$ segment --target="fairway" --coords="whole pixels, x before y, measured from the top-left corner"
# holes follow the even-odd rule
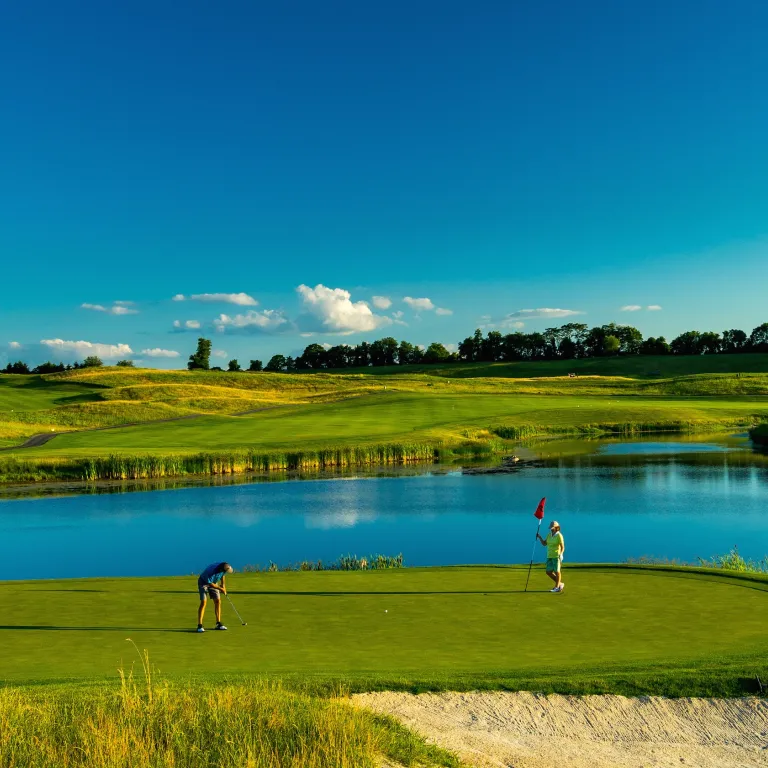
[[[725,400],[710,398],[599,396],[546,396],[507,394],[464,394],[432,393],[428,391],[416,393],[384,392],[331,403],[285,406],[244,416],[205,416],[190,420],[61,435],[46,445],[23,451],[24,458],[101,455],[112,453],[168,453],[256,446],[262,449],[310,448],[331,445],[360,444],[388,441],[459,441],[467,437],[467,429],[483,430],[500,425],[525,425],[564,430],[615,424],[686,424],[705,428],[725,423],[744,423],[759,415],[768,417],[768,400],[754,397]]]
[[[421,680],[473,678],[502,679],[542,673],[553,678],[642,667],[652,673],[655,668],[740,665],[751,668],[768,656],[768,579],[762,576],[729,578],[720,574],[604,566],[575,566],[565,570],[566,591],[560,596],[546,592],[550,583],[539,567],[533,573],[529,593],[524,592],[526,568],[477,566],[383,571],[237,574],[230,578],[231,597],[249,626],[241,627],[225,599],[223,614],[230,631],[194,633],[197,596],[194,576],[156,579],[105,579],[3,583],[14,604],[0,630],[4,652],[0,657],[0,680],[12,682],[75,678],[114,678],[119,667],[139,662],[129,638],[148,654],[162,676],[230,676],[239,674],[350,680]],[[209,604],[205,624],[210,630],[214,615]]]

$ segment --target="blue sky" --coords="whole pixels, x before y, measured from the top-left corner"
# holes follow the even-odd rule
[[[768,102],[768,49],[764,44],[768,5],[757,0],[518,2],[465,1],[232,3],[186,2],[29,2],[6,7],[0,31],[0,286],[0,359],[78,359],[93,350],[108,359],[129,356],[163,367],[181,366],[203,332],[226,357],[267,359],[274,353],[296,354],[310,341],[334,344],[393,335],[419,343],[455,343],[479,326],[537,330],[575,318],[587,323],[630,322],[649,335],[754,326],[768,319]],[[581,314],[522,313],[526,309],[548,309]]]

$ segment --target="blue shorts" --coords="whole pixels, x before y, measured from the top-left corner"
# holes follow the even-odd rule
[[[561,568],[560,561],[560,557],[556,558],[547,558],[545,568],[547,572],[559,572]]]
[[[199,595],[202,602],[209,597],[213,600],[217,602],[220,600],[220,591],[214,584],[198,584]]]

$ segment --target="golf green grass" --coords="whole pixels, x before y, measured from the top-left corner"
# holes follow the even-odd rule
[[[364,688],[396,685],[462,687],[525,685],[525,679],[567,690],[578,679],[611,688],[610,679],[635,680],[635,690],[664,691],[675,678],[677,691],[702,691],[696,680],[708,674],[735,680],[768,672],[768,576],[727,575],[716,571],[605,566],[572,566],[564,570],[565,593],[549,594],[551,583],[539,567],[533,571],[529,591],[524,593],[527,567],[470,567],[399,569],[382,571],[236,574],[229,578],[230,596],[249,626],[241,626],[225,598],[223,615],[230,631],[213,632],[213,605],[208,605],[205,634],[196,634],[196,577],[5,582],[6,618],[1,628],[0,680],[10,683],[115,677],[118,670],[139,662],[132,642],[148,652],[156,671],[163,676],[229,679],[246,676],[338,682]]]
[[[335,402],[281,407],[245,416],[206,416],[191,420],[135,426],[108,430],[63,434],[46,445],[19,453],[19,458],[96,456],[114,453],[177,453],[253,446],[262,449],[310,449],[318,447],[394,442],[440,441],[457,442],[472,436],[471,430],[483,430],[500,425],[540,427],[542,431],[573,430],[610,425],[647,425],[648,430],[666,425],[705,429],[720,425],[734,425],[768,417],[768,398],[747,397],[738,399],[637,397],[549,396],[498,394],[401,393],[392,391]]]

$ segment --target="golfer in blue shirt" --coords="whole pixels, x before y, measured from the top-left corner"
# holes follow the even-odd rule
[[[198,620],[197,633],[205,632],[202,622],[208,597],[213,600],[216,620],[215,630],[228,630],[221,622],[221,593],[226,594],[225,575],[233,572],[232,566],[226,562],[216,562],[207,566],[198,578],[198,588],[200,599],[200,603],[198,611]]]

